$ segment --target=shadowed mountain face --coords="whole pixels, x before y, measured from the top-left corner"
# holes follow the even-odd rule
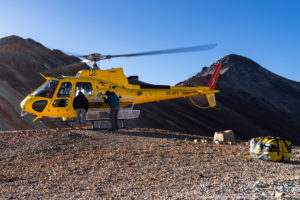
[[[168,129],[212,136],[216,130],[233,129],[239,138],[247,139],[258,136],[265,136],[269,135],[278,136],[289,139],[296,143],[300,144],[300,83],[289,80],[272,73],[248,58],[231,54],[219,60],[223,65],[224,74],[220,75],[216,88],[222,91],[216,95],[218,109],[199,109],[187,103],[184,99],[180,99],[144,105],[138,105],[135,107],[141,109],[141,118],[130,123],[130,126],[152,127]],[[208,68],[206,66],[202,71],[191,78],[177,85],[183,86],[198,86],[206,83],[217,64],[215,63]]]
[[[140,105],[136,105],[135,109],[141,109],[141,115],[139,119],[126,122],[128,127],[160,128],[185,132],[195,134],[212,136],[217,130],[233,129],[238,138],[247,139],[258,136],[275,135],[290,139],[295,143],[300,144],[300,102],[300,83],[288,80],[270,72],[248,58],[236,55],[229,55],[219,60],[223,65],[223,72],[216,87],[222,91],[216,95],[218,109],[198,109],[183,99],[179,99]],[[75,57],[68,56],[58,50],[51,50],[36,42],[31,39],[25,39],[15,36],[0,39],[0,130],[54,127],[60,126],[60,124],[49,120],[43,120],[43,123],[32,123],[32,117],[24,121],[20,119],[20,110],[19,105],[22,99],[30,92],[30,88],[35,89],[45,81],[38,73],[42,73],[54,76],[67,75],[73,75],[79,70],[87,67],[86,65],[74,66],[79,59]],[[216,64],[215,62],[212,66],[203,68],[203,70],[191,78],[178,84],[184,86],[199,86],[207,83]]]
[[[78,58],[65,55],[65,54],[58,50],[51,50],[38,43],[31,39],[26,39],[16,36],[10,36],[0,39],[0,115],[0,130],[11,129],[41,128],[46,126],[42,123],[31,123],[32,119],[24,121],[20,119],[20,110],[19,105],[23,98],[30,93],[31,90],[36,88],[46,80],[38,73],[43,73],[51,71],[66,65],[69,65],[80,61]],[[75,74],[78,70],[71,69],[74,71],[69,71],[67,72]],[[47,126],[56,126],[48,121]],[[64,73],[65,68],[62,68],[60,74]]]

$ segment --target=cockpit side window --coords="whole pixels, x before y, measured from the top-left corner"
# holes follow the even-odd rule
[[[59,81],[55,80],[51,80],[47,82],[38,89],[31,95],[35,96],[40,97],[52,98],[53,94],[56,89],[57,85],[58,85]]]
[[[71,92],[72,88],[72,84],[69,82],[63,82],[61,85],[59,91],[58,89],[57,97],[70,97]]]
[[[92,93],[92,84],[89,82],[78,82],[76,83],[75,96],[79,95],[78,94],[80,90],[85,96],[87,95],[91,95]]]

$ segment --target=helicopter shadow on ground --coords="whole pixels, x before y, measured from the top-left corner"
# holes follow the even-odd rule
[[[299,165],[300,167],[300,160],[293,160],[288,162],[284,163],[286,164],[293,165]]]
[[[173,140],[192,140],[200,138],[195,136],[196,137],[181,135],[173,134],[157,133],[145,132],[141,131],[137,131],[131,132],[120,129],[118,130],[120,131],[112,132],[111,132],[104,128],[100,128],[96,129],[93,129],[93,131],[99,131],[103,132],[103,131],[111,134],[115,134],[131,136],[146,137],[153,138],[157,138]]]

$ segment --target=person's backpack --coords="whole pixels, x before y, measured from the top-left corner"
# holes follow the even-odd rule
[[[269,136],[267,137],[259,137],[251,139],[250,144],[250,153],[253,158],[257,158],[269,161],[289,161],[291,157],[291,142],[288,140],[284,140],[278,137],[273,137]]]

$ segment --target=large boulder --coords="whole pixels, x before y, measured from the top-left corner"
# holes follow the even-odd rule
[[[226,143],[227,142],[235,142],[235,136],[233,131],[231,130],[227,130],[223,131],[215,132],[213,141],[216,142]]]

